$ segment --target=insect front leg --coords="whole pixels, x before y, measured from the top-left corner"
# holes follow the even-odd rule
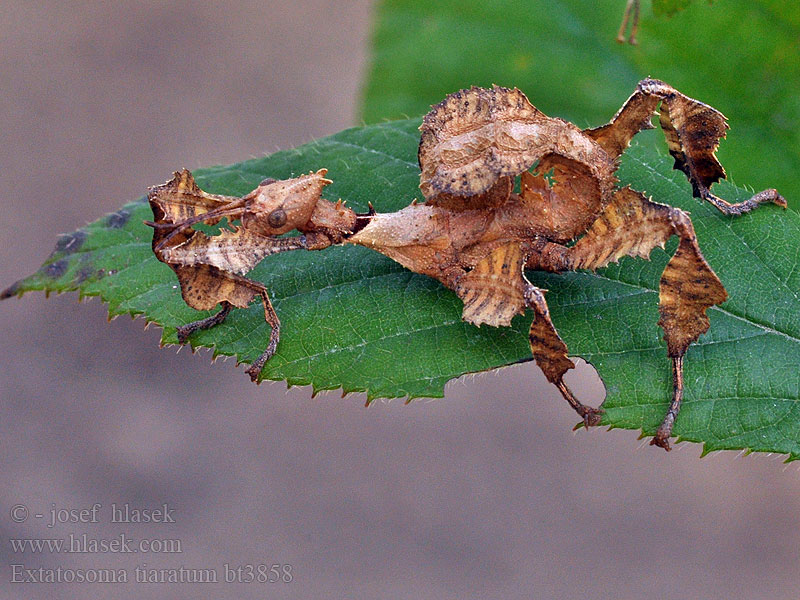
[[[265,364],[275,353],[280,337],[280,322],[276,313],[269,299],[266,288],[262,286],[260,294],[264,308],[266,322],[270,325],[270,336],[268,344],[264,351],[251,365],[246,371],[253,382],[258,382],[259,375]]]
[[[191,238],[185,243],[162,250],[157,254],[179,274],[184,298],[191,307],[210,310],[219,302],[223,308],[215,315],[177,327],[178,342],[182,344],[187,342],[190,335],[197,331],[210,328],[222,323],[233,308],[242,304],[233,304],[226,299],[231,289],[247,296],[246,304],[251,300],[254,288],[256,294],[262,294],[261,285],[240,276],[234,269],[244,273],[266,256],[276,253],[308,248],[305,235],[289,238],[274,238],[255,235],[244,230],[228,232],[215,236],[207,236],[201,232],[194,232]]]
[[[261,283],[233,273],[226,272],[209,265],[198,265],[190,267],[175,267],[180,282],[183,296],[188,305],[199,310],[209,310],[219,303],[223,308],[214,315],[179,327],[177,331],[179,342],[183,344],[188,340],[189,335],[199,330],[209,328],[221,324],[234,307],[246,308],[256,296],[260,296],[264,308],[265,320],[270,327],[269,341],[266,348],[246,371],[252,381],[256,382],[266,362],[275,354],[280,338],[280,321],[269,299],[267,288]]]
[[[570,405],[581,417],[586,428],[599,424],[603,413],[602,409],[589,407],[580,402],[563,380],[564,373],[576,366],[567,356],[567,346],[558,334],[550,318],[549,311],[542,291],[526,281],[526,288],[524,293],[526,306],[534,310],[534,319],[529,330],[529,341],[534,359],[549,381],[555,385]]]
[[[207,329],[215,326],[223,322],[234,306],[226,301],[221,302],[222,309],[219,312],[209,317],[180,326],[176,330],[177,337],[180,344],[185,344],[191,334],[199,330]]]
[[[220,304],[223,308],[216,314],[201,320],[190,323],[178,328],[178,341],[184,344],[190,334],[222,323],[233,307],[246,308],[256,297],[260,297],[264,306],[265,320],[271,329],[268,343],[266,348],[247,370],[252,380],[257,381],[263,366],[275,353],[280,337],[280,321],[269,299],[267,288],[263,284],[234,273],[224,271],[211,265],[200,264],[191,266],[170,265],[176,273],[180,282],[182,295],[186,304],[197,310],[210,310]]]

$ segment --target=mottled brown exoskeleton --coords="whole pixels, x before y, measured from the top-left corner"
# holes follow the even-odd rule
[[[193,332],[221,323],[233,307],[246,308],[255,297],[260,297],[265,311],[265,318],[271,329],[268,347],[246,371],[255,382],[263,366],[276,350],[280,335],[280,321],[272,306],[265,285],[242,276],[268,255],[296,249],[318,250],[340,242],[353,231],[357,216],[341,202],[333,203],[321,198],[321,190],[332,181],[325,179],[326,169],[288,180],[266,179],[252,192],[240,198],[207,194],[197,186],[190,172],[184,168],[165,184],[151,188],[148,198],[154,214],[154,221],[147,224],[155,228],[152,247],[157,258],[171,267],[177,275],[185,303],[198,310],[210,310],[220,304],[222,309],[213,316],[177,328],[178,341],[183,344]],[[210,236],[193,228],[195,224],[217,225],[224,218],[241,223]],[[300,231],[299,237],[275,237],[293,230]]]
[[[182,214],[182,202],[158,200],[163,196],[174,198],[175,181],[154,190],[150,198],[156,212],[161,205],[175,206],[169,225],[156,213],[155,253],[177,271],[185,298],[191,306],[210,308],[223,296],[208,292],[201,300],[192,296],[187,281],[211,269],[228,285],[241,285],[243,299],[229,300],[217,316],[183,327],[183,334],[221,322],[231,305],[242,306],[260,293],[273,331],[268,349],[248,371],[254,379],[277,343],[277,320],[262,286],[223,272],[243,273],[267,254],[286,249],[318,249],[334,243],[358,244],[376,250],[415,272],[435,277],[464,301],[463,318],[474,325],[508,326],[514,316],[530,308],[535,312],[528,336],[534,360],[588,426],[599,424],[602,411],[581,404],[563,380],[565,373],[575,366],[552,323],[543,292],[525,279],[524,268],[560,272],[578,269],[596,270],[626,255],[644,257],[676,234],[680,245],[662,273],[659,298],[660,321],[673,367],[674,392],[670,408],[652,442],[666,449],[683,395],[683,357],[689,345],[710,327],[705,309],[726,300],[725,289],[702,255],[690,219],[684,211],[654,202],[628,187],[617,188],[615,174],[620,156],[637,132],[650,127],[656,108],[676,167],[687,175],[695,195],[710,202],[726,215],[739,215],[769,201],[786,207],[785,200],[774,190],[764,190],[743,203],[730,204],[711,193],[710,186],[726,174],[714,155],[727,127],[725,117],[713,108],[685,96],[661,81],[644,79],[608,125],[585,131],[561,119],[548,117],[534,107],[520,90],[501,88],[463,90],[447,97],[423,119],[419,152],[423,204],[414,203],[396,213],[357,215],[343,206],[319,199],[320,184],[308,202],[325,208],[327,219],[296,220],[307,238],[272,239],[278,231],[262,226],[276,205],[263,186],[241,199],[228,199],[226,207],[205,206],[209,213]],[[262,250],[244,260],[228,245],[197,236],[175,245],[195,221],[221,218],[224,214],[242,215],[242,227],[228,236],[232,241],[259,233]],[[520,177],[520,193],[513,192],[516,176]],[[309,234],[322,241],[309,245]],[[192,198],[203,194],[194,188]]]
[[[391,215],[376,215],[365,228],[346,241],[371,247],[417,272],[437,278],[464,300],[463,319],[477,325],[508,326],[512,317],[530,307],[535,314],[529,337],[534,359],[588,426],[599,423],[601,411],[580,404],[562,378],[574,366],[550,319],[543,293],[525,278],[524,268],[559,272],[577,269],[598,269],[626,255],[645,257],[675,234],[681,241],[661,277],[659,301],[660,321],[673,367],[674,392],[671,405],[652,442],[666,449],[683,395],[683,357],[689,345],[710,327],[705,309],[726,300],[725,289],[702,255],[689,216],[681,210],[656,203],[628,187],[616,188],[617,160],[638,131],[652,127],[651,118],[660,105],[660,121],[677,169],[685,172],[696,196],[709,201],[726,215],[739,215],[767,201],[786,207],[785,200],[772,188],[738,204],[730,204],[711,193],[710,186],[726,174],[714,155],[727,127],[725,117],[713,108],[685,96],[661,81],[644,79],[608,125],[583,131],[571,123],[544,115],[518,90],[473,88],[450,95],[423,119],[419,156],[424,204],[411,206]],[[512,193],[514,177],[521,175],[520,193]]]

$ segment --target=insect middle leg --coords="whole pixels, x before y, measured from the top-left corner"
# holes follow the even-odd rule
[[[596,409],[585,405],[580,402],[563,380],[564,373],[576,366],[567,356],[567,347],[558,334],[550,318],[549,311],[542,291],[531,284],[526,282],[525,296],[526,306],[534,310],[534,319],[529,330],[529,341],[534,359],[549,381],[555,385],[570,405],[582,418],[587,428],[599,424],[603,413],[602,409]]]

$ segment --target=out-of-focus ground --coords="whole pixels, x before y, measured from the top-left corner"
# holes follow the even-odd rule
[[[725,452],[699,460],[700,446],[683,444],[668,454],[637,441],[635,432],[571,432],[577,419],[531,363],[451,383],[445,399],[404,406],[401,401],[379,402],[365,410],[362,397],[325,394],[311,400],[309,388],[287,390],[281,382],[256,386],[230,361],[211,365],[207,355],[158,348],[159,333],[125,317],[106,324],[106,309],[97,299],[79,305],[75,294],[49,298],[34,294],[0,303],[2,368],[0,376],[0,598],[412,598],[695,597],[796,599],[800,591],[800,468],[763,455],[744,458]],[[217,2],[33,2],[6,0],[0,22],[0,190],[3,200],[0,288],[38,268],[60,232],[70,231],[138,196],[177,169],[228,163],[300,144],[357,123],[359,83],[365,68],[371,1]],[[12,567],[121,568],[133,579],[136,567],[214,569],[223,581],[225,565],[292,565],[292,583],[145,584],[12,583]],[[9,538],[65,538],[70,534],[91,538],[180,539],[181,554],[13,552]],[[110,503],[155,508],[166,502],[174,511],[175,524],[110,524]],[[46,525],[50,509],[78,509],[101,503],[100,523]],[[588,372],[580,386],[584,399],[601,401],[601,386]],[[19,503],[29,507],[28,520],[15,524],[10,509]]]

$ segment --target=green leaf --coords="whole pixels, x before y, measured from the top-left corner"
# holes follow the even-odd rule
[[[477,327],[461,322],[461,300],[432,279],[411,273],[372,250],[348,246],[317,252],[295,252],[267,257],[249,275],[267,285],[283,327],[279,350],[263,371],[266,378],[314,386],[314,390],[342,388],[346,391],[366,391],[368,398],[442,396],[445,383],[456,376],[531,359],[527,336],[531,315],[517,316],[510,328]],[[682,174],[671,170],[673,160],[656,148],[651,131],[623,157],[620,180],[653,195],[656,200],[691,210],[702,249],[731,294],[728,303],[710,310],[711,330],[689,349],[686,360],[686,400],[675,430],[685,440],[705,442],[705,449],[740,448],[800,455],[800,216],[769,205],[741,218],[729,219],[691,197],[691,189]],[[597,274],[582,272],[560,275],[528,273],[534,284],[547,288],[552,317],[572,352],[595,365],[607,388],[605,424],[653,433],[665,412],[671,392],[671,371],[657,322],[658,282],[669,253],[656,249],[650,261],[627,259]],[[142,315],[164,327],[163,343],[176,343],[175,327],[204,316],[183,304],[173,271],[155,259],[150,249],[151,230],[141,222],[152,217],[148,206],[142,199],[59,240],[55,251],[36,274],[13,285],[4,296],[38,290],[98,295],[109,304],[110,314]],[[326,189],[328,199],[342,198],[362,212],[371,200],[378,211],[396,211],[418,195],[417,119],[352,129],[299,148],[260,159],[195,172],[199,185],[210,192],[240,196],[266,177],[285,178],[325,166],[334,183]],[[233,311],[224,324],[193,336],[192,342],[247,362],[261,353],[269,336],[261,307],[255,304],[248,309]],[[716,191],[729,200],[743,199],[749,192],[725,183]]]
[[[663,15],[670,16],[684,9],[690,4],[691,0],[653,0],[652,6],[654,14],[661,16]]]
[[[653,0],[652,6],[654,14],[658,16],[671,16],[680,11],[688,7],[692,0]],[[709,5],[713,3],[713,0],[708,0]]]
[[[777,187],[792,207],[800,209],[800,126],[800,3],[777,0],[727,0],[710,5],[706,2],[695,2],[669,19],[651,19],[643,12],[636,47],[615,42],[625,0],[439,0],[384,0],[378,6],[372,65],[364,96],[363,117],[367,123],[423,114],[447,94],[472,85],[518,87],[546,114],[563,117],[583,127],[602,125],[613,115],[641,79],[650,76],[665,81],[679,90],[722,111],[730,120],[731,129],[718,154],[733,181],[758,189]]]

